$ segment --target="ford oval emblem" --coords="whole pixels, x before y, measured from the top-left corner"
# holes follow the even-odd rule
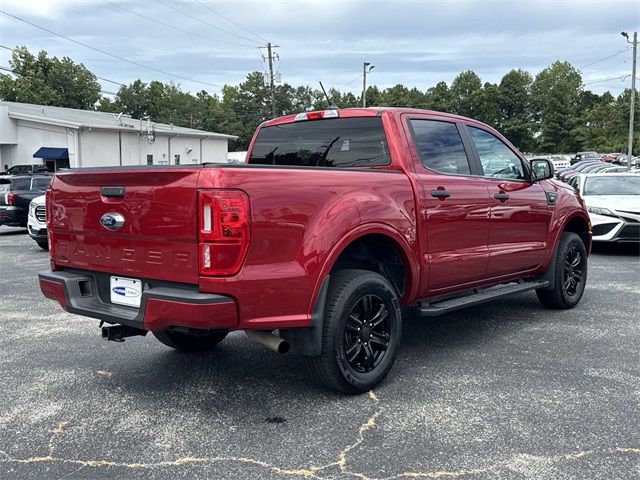
[[[125,222],[125,218],[120,214],[116,212],[108,212],[103,215],[100,219],[100,223],[106,228],[112,230],[117,230],[121,228]]]

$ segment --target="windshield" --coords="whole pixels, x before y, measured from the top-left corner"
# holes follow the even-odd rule
[[[32,179],[31,188],[31,190],[36,190],[43,191],[47,189],[51,181],[51,177],[37,177]]]
[[[31,165],[18,165],[20,166],[15,166],[10,168],[8,171],[12,174],[20,174],[31,173]]]
[[[640,176],[604,176],[600,177],[591,177],[586,179],[583,195],[640,195]]]
[[[304,121],[261,128],[252,150],[248,164],[320,167],[355,167],[389,165],[388,150],[381,119],[377,117],[358,117]]]
[[[21,178],[12,178],[4,181],[0,187],[5,191],[26,191],[30,190],[30,186],[31,180],[29,177],[25,177]]]

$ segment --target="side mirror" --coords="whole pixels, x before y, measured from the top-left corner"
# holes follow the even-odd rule
[[[530,161],[531,171],[531,179],[532,183],[542,180],[547,179],[553,178],[554,172],[554,168],[552,162],[547,159],[535,159]]]

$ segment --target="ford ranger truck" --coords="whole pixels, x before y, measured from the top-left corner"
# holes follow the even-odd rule
[[[584,293],[591,240],[589,218],[582,201],[573,189],[553,179],[553,167],[548,159],[529,161],[495,129],[471,119],[438,112],[401,108],[358,108],[307,112],[266,121],[254,133],[245,164],[95,168],[58,172],[46,195],[46,219],[50,240],[50,270],[39,275],[41,291],[69,312],[100,320],[104,339],[119,341],[150,332],[164,345],[186,352],[211,350],[231,331],[242,330],[251,338],[281,353],[289,351],[309,366],[310,375],[329,388],[348,393],[361,393],[377,385],[389,372],[400,347],[403,312],[432,317],[502,297],[533,291],[544,306],[563,310],[577,305]]]

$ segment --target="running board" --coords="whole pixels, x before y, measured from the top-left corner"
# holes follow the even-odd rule
[[[511,295],[525,292],[545,287],[549,285],[548,281],[537,280],[506,284],[501,286],[491,287],[466,296],[443,300],[432,303],[420,302],[417,309],[417,313],[422,316],[436,316],[448,313],[457,310],[487,302],[496,299]]]

